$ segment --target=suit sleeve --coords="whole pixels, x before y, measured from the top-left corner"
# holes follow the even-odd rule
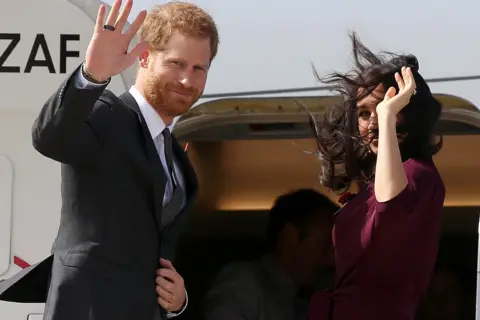
[[[82,77],[79,66],[73,73],[45,103],[32,127],[32,142],[35,149],[44,156],[66,164],[77,164],[93,161],[101,151],[104,143],[102,135],[108,122],[106,120],[110,112],[110,107],[98,100],[108,84],[102,85],[91,84]]]

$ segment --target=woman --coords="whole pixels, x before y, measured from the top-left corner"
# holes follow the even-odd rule
[[[311,118],[316,134],[317,143],[322,160],[321,182],[329,188],[342,194],[354,181],[359,183],[360,192],[349,200],[337,214],[333,234],[336,264],[335,286],[331,292],[318,294],[311,300],[310,319],[315,320],[388,320],[414,320],[416,307],[425,293],[434,268],[440,235],[441,215],[445,194],[445,187],[432,159],[433,155],[441,148],[441,142],[434,142],[434,129],[441,112],[441,105],[433,97],[426,83],[418,72],[418,63],[416,57],[390,54],[375,55],[363,45],[354,34],[352,38],[355,70],[347,75],[334,74],[323,81],[334,85],[343,97],[343,104],[327,111],[323,117],[317,121]]]

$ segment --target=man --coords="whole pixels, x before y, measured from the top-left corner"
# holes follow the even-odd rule
[[[204,310],[206,320],[282,320],[305,319],[308,305],[308,299],[302,302],[298,295],[304,288],[313,289],[323,268],[327,268],[333,264],[331,237],[334,214],[337,208],[329,199],[314,190],[302,189],[297,191],[280,196],[275,202],[269,214],[267,229],[268,253],[258,261],[233,264],[225,268],[215,280],[212,287],[206,296]]]
[[[121,12],[121,0],[115,1],[105,23],[105,6],[100,7],[93,36],[86,52],[86,59],[45,104],[33,126],[32,135],[34,148],[45,156],[62,163],[62,210],[60,228],[50,258],[6,281],[0,292],[2,300],[26,302],[45,302],[46,286],[48,290],[44,319],[52,320],[121,319],[149,320],[170,318],[181,313],[188,303],[182,278],[171,263],[180,231],[197,192],[196,176],[186,156],[177,142],[170,134],[173,118],[187,112],[203,93],[210,65],[217,52],[218,32],[214,22],[208,14],[193,4],[175,2],[157,6],[148,15],[142,10],[126,32],[122,32],[132,7],[132,0],[127,0]],[[135,85],[127,92],[118,97],[105,89],[111,78],[132,65],[138,58],[138,72]],[[128,44],[140,28],[141,42],[128,54]]]
[[[433,320],[443,320],[466,319],[471,319],[476,317],[472,314],[471,316],[467,315],[472,308],[466,307],[470,301],[466,295],[458,274],[448,267],[440,265],[434,274],[429,286],[429,290],[418,312],[420,319]]]

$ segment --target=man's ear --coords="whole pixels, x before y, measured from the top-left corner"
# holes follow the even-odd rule
[[[281,238],[284,246],[290,248],[291,248],[295,247],[298,243],[300,239],[300,236],[298,228],[296,228],[293,224],[289,223],[287,223],[284,227],[281,233]]]
[[[149,61],[151,58],[152,57],[148,49],[146,50],[144,50],[138,57],[138,64],[140,68],[148,68]]]

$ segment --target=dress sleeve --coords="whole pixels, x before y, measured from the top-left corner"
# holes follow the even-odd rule
[[[432,197],[432,195],[438,187],[439,181],[439,175],[433,163],[419,161],[415,159],[408,159],[403,165],[407,179],[407,186],[397,196],[390,200],[383,202],[378,202],[375,198],[375,211],[378,213],[386,211],[411,212],[418,204],[423,203]]]

